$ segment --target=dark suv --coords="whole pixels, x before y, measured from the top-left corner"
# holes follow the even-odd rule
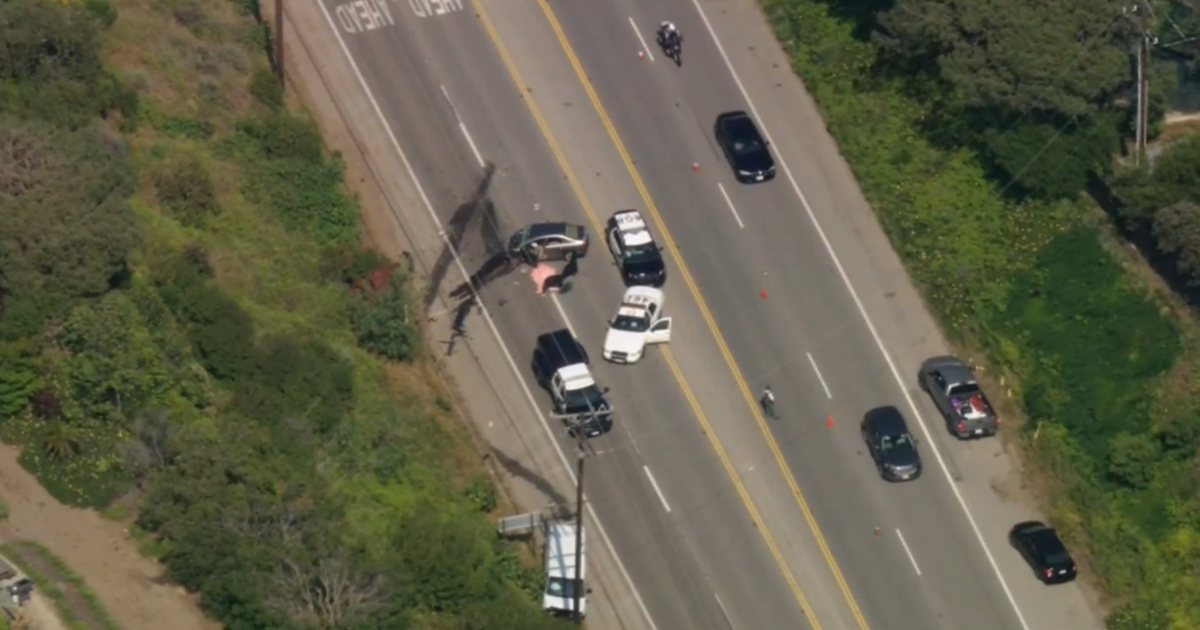
[[[922,466],[915,439],[909,431],[904,418],[898,409],[889,406],[873,409],[866,414],[862,423],[862,437],[868,448],[881,476],[887,481],[910,481],[919,477],[922,471]]]
[[[582,422],[580,426],[588,438],[608,433],[613,426],[612,408],[605,396],[607,390],[600,388],[593,380],[588,370],[589,358],[584,348],[567,328],[539,335],[532,359],[532,369],[539,384],[550,392],[553,400],[555,414],[565,420],[577,418]],[[574,430],[574,424],[569,422],[569,429]]]

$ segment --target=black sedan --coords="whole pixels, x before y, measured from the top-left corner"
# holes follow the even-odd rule
[[[913,481],[920,476],[922,469],[920,457],[916,445],[916,441],[907,428],[906,422],[899,410],[894,407],[881,407],[869,411],[864,417],[861,428],[862,436],[879,471],[881,477],[889,481]]]
[[[717,118],[715,126],[716,137],[733,169],[737,180],[741,183],[751,183],[769,181],[775,177],[775,162],[768,149],[768,144],[749,115],[743,111],[735,111],[722,114]]]
[[[1029,521],[1015,525],[1010,532],[1010,542],[1021,554],[1034,570],[1042,582],[1049,585],[1071,582],[1077,577],[1077,565],[1054,529],[1039,521]]]

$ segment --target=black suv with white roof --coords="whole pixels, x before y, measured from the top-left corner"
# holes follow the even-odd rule
[[[611,405],[606,398],[607,389],[603,389],[597,385],[588,368],[589,358],[585,350],[568,329],[563,329],[540,335],[537,339],[531,366],[538,383],[550,392],[554,408],[553,415],[562,419],[571,431],[581,428],[588,438],[609,432],[613,426]]]

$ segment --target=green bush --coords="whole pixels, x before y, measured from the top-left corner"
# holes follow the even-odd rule
[[[316,127],[309,121],[289,113],[279,113],[257,119],[243,121],[238,125],[239,131],[255,141],[261,158],[297,160],[319,165],[326,161],[323,148],[323,142]]]
[[[219,201],[209,173],[204,164],[194,156],[187,155],[168,163],[153,177],[159,200],[182,224],[192,227],[200,226],[219,211]]]
[[[249,87],[250,94],[260,103],[273,112],[279,111],[283,104],[284,93],[282,85],[278,77],[270,70],[266,68],[259,68],[251,75]]]
[[[1179,269],[1193,286],[1200,286],[1200,206],[1190,201],[1184,200],[1160,209],[1155,213],[1152,225],[1153,234],[1161,251],[1175,257]]]
[[[31,397],[38,386],[38,376],[35,347],[30,341],[12,342],[0,342],[0,419],[8,418],[16,415],[25,409]]]
[[[85,0],[83,4],[86,11],[99,21],[102,27],[107,29],[113,26],[118,18],[118,11],[109,0]]]
[[[406,281],[398,268],[393,268],[385,275],[386,283],[376,289],[368,280],[360,290],[352,308],[352,325],[361,346],[390,360],[401,361],[410,361],[416,357],[420,348],[420,331],[409,303]]]
[[[353,366],[345,356],[340,355],[322,341],[308,339],[299,339],[293,336],[278,335],[265,340],[258,351],[254,374],[233,385],[237,394],[234,406],[243,416],[254,419],[263,426],[282,429],[296,434],[298,429],[310,430],[314,435],[326,435],[335,429],[354,405],[354,383]]]
[[[1082,227],[1064,233],[1043,250],[1034,269],[1017,276],[1008,306],[993,316],[993,327],[1022,348],[1023,359],[1015,367],[1021,373],[1024,405],[1033,419],[1050,419],[1063,424],[1096,462],[1107,461],[1108,442],[1123,431],[1140,433],[1149,429],[1147,416],[1151,382],[1172,365],[1181,351],[1176,331],[1148,298],[1130,289],[1119,265],[1104,250],[1094,229]]]
[[[255,333],[253,321],[237,302],[206,279],[187,261],[179,261],[171,277],[158,285],[164,302],[186,326],[197,357],[208,373],[218,380],[235,381],[251,374],[255,369]]]

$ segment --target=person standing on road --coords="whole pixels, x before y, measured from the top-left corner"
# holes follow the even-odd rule
[[[769,385],[767,385],[760,400],[760,404],[764,412],[773,419],[777,419],[775,408],[775,397]]]

